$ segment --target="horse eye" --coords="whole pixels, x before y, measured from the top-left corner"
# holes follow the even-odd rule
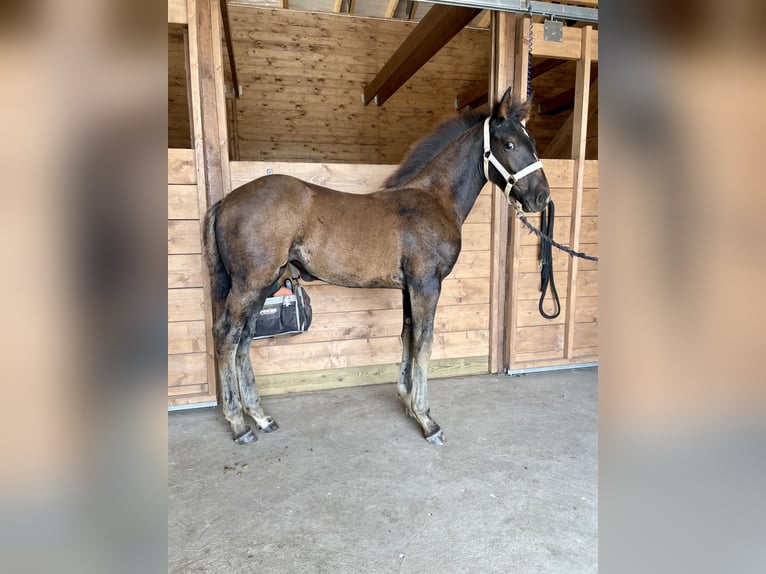
[[[506,150],[514,150],[515,148],[515,144],[511,141],[509,141],[505,143],[504,146]]]

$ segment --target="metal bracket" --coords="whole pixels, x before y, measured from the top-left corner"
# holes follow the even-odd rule
[[[563,43],[563,22],[558,21],[551,19],[546,19],[544,22],[544,32],[543,36],[545,41]]]

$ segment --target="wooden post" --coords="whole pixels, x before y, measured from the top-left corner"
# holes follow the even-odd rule
[[[572,135],[572,157],[575,161],[574,166],[574,182],[572,196],[571,228],[570,235],[570,247],[575,250],[579,250],[582,209],[582,197],[586,148],[591,61],[592,51],[592,26],[587,26],[582,29],[582,41],[581,56],[577,63]],[[572,358],[574,353],[574,338],[577,286],[578,258],[570,257],[569,263],[566,314],[566,324],[564,348],[566,358]]]
[[[207,208],[222,198],[230,189],[230,182],[226,127],[225,101],[220,29],[221,24],[218,0],[187,0],[190,95],[192,111],[192,135],[197,169],[198,203],[200,211],[200,229],[204,234],[204,213]],[[215,395],[217,390],[214,345],[212,334],[213,319],[207,268],[203,265],[204,280],[203,285],[203,303],[205,320],[208,382],[210,394]]]
[[[508,256],[506,298],[506,335],[504,351],[504,358],[505,368],[510,368],[515,361],[514,339],[516,332],[518,320],[518,306],[514,298],[519,280],[520,246],[521,226],[515,214],[511,214],[508,238]],[[529,30],[529,18],[517,17],[516,22],[516,29],[514,49],[516,54],[513,71],[514,75],[513,88],[515,97],[522,100],[526,99],[528,84],[528,65],[530,56],[528,48]]]
[[[506,331],[507,286],[508,260],[509,207],[502,193],[493,184],[492,192],[491,268],[490,281],[489,362],[489,372],[496,373],[507,367],[508,335]],[[507,87],[514,83],[514,69],[518,16],[504,12],[493,12],[491,27],[491,50],[489,99],[490,107],[501,97]]]

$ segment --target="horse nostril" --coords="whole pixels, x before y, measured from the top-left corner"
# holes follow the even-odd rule
[[[550,200],[550,194],[547,192],[541,192],[537,197],[537,204],[541,206],[545,206]]]

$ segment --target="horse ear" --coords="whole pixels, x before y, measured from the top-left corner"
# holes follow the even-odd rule
[[[509,87],[505,92],[501,99],[495,106],[493,112],[493,117],[497,119],[502,121],[506,119],[509,115],[510,109],[512,105],[512,87]]]
[[[512,88],[509,87],[506,91],[501,99],[496,105],[492,116],[502,121],[510,118],[520,122],[527,121],[532,107],[532,95],[525,102],[515,101],[512,97]]]

